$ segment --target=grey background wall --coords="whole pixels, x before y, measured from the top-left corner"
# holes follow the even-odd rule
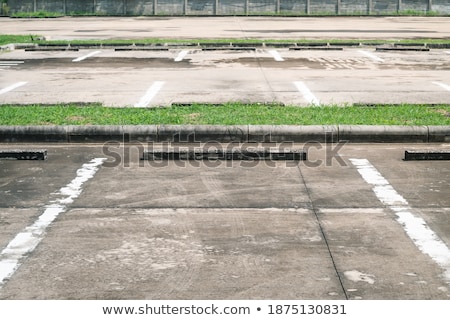
[[[56,12],[66,14],[130,15],[250,15],[273,14],[290,14],[294,15],[313,14],[358,14],[362,15],[369,14],[391,14],[402,12],[426,13],[431,11],[437,14],[450,14],[450,0],[8,0],[9,13],[20,12],[32,12],[41,11]]]

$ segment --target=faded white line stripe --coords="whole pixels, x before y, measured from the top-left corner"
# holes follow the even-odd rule
[[[74,62],[78,62],[84,60],[97,54],[101,53],[101,51],[96,51],[92,52],[86,55],[72,60]]]
[[[0,61],[0,64],[3,65],[13,65],[22,64],[25,62],[23,61],[17,61],[9,60],[7,61]]]
[[[398,193],[372,164],[366,159],[349,159],[366,182],[371,185],[373,190],[380,201],[396,213],[397,217],[397,221],[401,224],[405,231],[418,248],[424,253],[430,256],[439,266],[445,270],[444,275],[447,281],[450,281],[450,251],[446,244],[431,230],[423,219],[413,214],[408,202]]]
[[[174,60],[175,62],[179,62],[183,60],[184,58],[189,52],[188,50],[182,50],[177,56]]]
[[[294,85],[297,87],[298,91],[302,94],[304,98],[309,104],[318,105],[320,104],[319,100],[318,100],[306,85],[301,81],[294,81]]]
[[[450,86],[444,83],[438,82],[433,82],[433,84],[437,85],[448,91],[450,91]]]
[[[135,104],[134,107],[147,107],[148,105],[154,97],[164,85],[166,83],[163,81],[155,81],[138,103]]]
[[[361,50],[358,51],[358,52],[367,57],[377,62],[384,62],[384,59],[380,58],[377,56],[367,51]]]
[[[450,54],[450,51],[445,51],[445,53]]]
[[[60,198],[51,202],[45,206],[45,210],[39,218],[31,225],[27,227],[12,240],[0,254],[0,288],[15,272],[20,266],[25,256],[32,252],[44,237],[45,231],[56,218],[67,209],[67,204],[71,203],[81,194],[83,185],[85,183],[92,178],[106,159],[107,158],[96,158],[85,164],[77,171],[77,176],[69,184],[62,188],[56,193]]]
[[[284,60],[281,56],[279,52],[276,50],[269,50],[268,52],[272,55],[275,61],[284,61]]]
[[[0,91],[0,95],[1,95],[8,92],[13,90],[26,84],[28,83],[26,82],[19,82],[17,83],[16,83],[1,90]]]

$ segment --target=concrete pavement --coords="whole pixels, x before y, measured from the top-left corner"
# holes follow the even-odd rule
[[[275,103],[300,106],[323,104],[327,105],[376,104],[447,104],[450,100],[450,55],[448,49],[428,49],[431,51],[375,51],[374,47],[346,47],[339,51],[322,49],[308,50],[291,50],[287,48],[257,48],[233,50],[225,46],[217,50],[209,50],[197,47],[174,48],[166,47],[154,47],[149,50],[137,46],[132,51],[118,51],[111,48],[90,48],[77,51],[60,50],[42,51],[27,51],[20,49],[1,54],[0,69],[4,70],[0,79],[0,103],[25,104],[84,103],[100,103],[106,106],[152,107],[194,103],[210,103],[217,104],[231,102],[258,103]]]
[[[448,144],[381,144],[313,145],[295,144],[299,148],[309,147],[308,162],[202,161],[171,161],[161,163],[139,160],[143,145],[124,145],[119,143],[106,145],[42,144],[18,145],[14,147],[48,149],[48,159],[44,161],[1,160],[0,191],[0,244],[3,249],[19,233],[38,219],[50,204],[65,203],[56,219],[48,226],[37,247],[22,258],[18,269],[1,285],[0,294],[1,299],[325,299],[449,299],[448,266],[436,261],[408,233],[409,221],[400,221],[394,207],[380,200],[377,189],[362,177],[355,159],[366,159],[388,183],[396,193],[407,201],[411,215],[420,219],[448,247],[450,243],[448,226],[450,174],[447,162],[402,161],[404,149],[448,148]],[[74,189],[74,181],[82,179],[82,168],[96,158],[106,158],[96,174]],[[79,190],[79,195],[68,202],[69,190]],[[2,149],[13,147],[3,144]],[[5,252],[0,262],[3,266]]]
[[[148,38],[173,39],[212,39],[217,38],[240,39],[385,39],[416,39],[420,38],[439,39],[448,39],[450,35],[450,28],[447,17],[241,17],[230,17],[68,17],[53,19],[13,19],[0,17],[2,28],[1,32],[5,34],[12,34],[39,35],[51,40],[96,39],[125,39]]]
[[[202,132],[206,141],[214,134],[230,138],[230,128],[172,127],[112,127],[3,128],[1,149],[46,149],[49,157],[44,161],[19,161],[0,159],[0,299],[372,299],[423,299],[446,300],[450,298],[450,220],[450,173],[447,161],[402,161],[404,150],[432,149],[449,150],[448,128],[424,127],[332,127],[341,139],[346,135],[357,141],[384,134],[434,143],[421,143],[359,144],[320,143],[330,128],[257,127],[244,126],[243,143],[252,139],[268,143],[266,133],[273,133],[275,141],[284,142],[291,138],[311,141],[291,144],[296,148],[308,150],[308,161],[299,162],[279,161],[178,161],[154,162],[141,160],[142,151],[154,145],[149,137],[162,134],[173,139],[174,130]],[[329,26],[323,18],[289,18],[281,20],[269,18],[187,18],[111,18],[68,18],[42,21],[1,19],[3,33],[38,33],[56,39],[88,39],[136,36],[181,37],[237,37],[292,38],[309,37],[384,38],[447,37],[448,31],[447,18],[333,18],[334,24]],[[64,88],[72,88],[77,98],[86,91],[87,67],[65,71],[77,85],[59,84],[61,70],[45,68],[45,62],[40,73],[12,68],[3,79],[2,88],[38,78],[34,85],[53,83],[60,98]],[[351,77],[356,70],[343,71],[342,60],[328,58],[324,62],[307,62],[340,80]],[[425,87],[440,93],[444,100],[446,91],[431,82],[446,83],[448,76],[444,66],[441,71],[433,58],[433,72],[426,68],[418,78],[432,76]],[[95,132],[100,140],[117,140],[108,144],[82,143],[42,143],[46,135],[60,134],[59,141],[86,141]],[[23,99],[25,91],[10,90],[3,95],[4,101]],[[142,89],[148,89],[148,77],[158,70],[150,67],[143,75]],[[33,134],[37,142],[15,144],[21,131],[28,140]],[[315,89],[321,88],[320,75],[311,75]],[[416,74],[414,66],[403,74],[405,80]],[[229,88],[230,82],[217,83],[216,87]],[[396,56],[394,65],[405,60]],[[305,70],[294,70],[292,74],[303,74]],[[298,99],[305,102],[304,97],[297,91]],[[271,82],[266,80],[262,88],[267,88]],[[260,59],[242,62],[253,64]],[[140,96],[133,93],[131,101]],[[298,23],[311,22],[307,27]],[[325,69],[330,63],[333,71]]]

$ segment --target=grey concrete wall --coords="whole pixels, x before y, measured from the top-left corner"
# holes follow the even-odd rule
[[[450,0],[8,0],[9,13],[22,12],[44,11],[68,14],[131,15],[242,15],[289,14],[295,15],[310,14],[341,14],[345,15],[354,14],[360,15],[369,14],[391,14],[399,12],[426,12],[431,11],[441,14],[450,14]]]

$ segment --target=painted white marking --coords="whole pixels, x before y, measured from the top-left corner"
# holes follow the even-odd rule
[[[437,85],[448,91],[450,91],[450,86],[444,83],[438,82],[433,82],[433,84]]]
[[[174,60],[175,62],[179,62],[183,60],[184,58],[189,52],[188,50],[182,50],[177,56]]]
[[[88,54],[78,58],[72,60],[73,62],[77,62],[81,61],[98,54],[102,52],[100,51],[95,51],[93,52],[92,52]]]
[[[23,61],[16,61],[11,60],[7,61],[0,61],[0,65],[15,65],[22,64],[25,62]]]
[[[423,219],[413,214],[411,208],[406,200],[398,193],[372,164],[366,159],[349,159],[366,182],[371,185],[373,190],[380,201],[397,214],[397,221],[401,224],[407,234],[418,248],[424,253],[430,256],[439,266],[445,270],[444,273],[446,280],[450,282],[450,250],[444,242],[431,230]]]
[[[1,95],[8,92],[13,90],[26,84],[28,83],[26,82],[19,82],[17,83],[16,83],[1,90],[0,91],[0,95]]]
[[[356,270],[353,270],[349,271],[345,271],[344,274],[348,280],[355,282],[359,282],[361,281],[366,282],[370,284],[374,284],[375,282],[376,281],[372,278],[375,276],[368,274],[362,273]]]
[[[85,183],[92,178],[106,159],[107,158],[96,158],[85,164],[77,171],[77,176],[66,186],[60,189],[56,194],[61,196],[56,200],[52,201],[45,206],[45,210],[37,220],[31,225],[27,227],[12,240],[0,254],[0,288],[15,272],[20,266],[25,256],[32,252],[37,246],[43,238],[46,230],[57,217],[67,209],[67,204],[71,203],[81,194],[83,185]]]
[[[358,52],[367,57],[377,62],[384,62],[384,59],[380,58],[377,56],[367,51],[361,50],[358,51]]]
[[[294,85],[297,87],[298,91],[302,94],[304,98],[309,104],[318,105],[320,104],[319,100],[315,97],[308,87],[301,81],[294,81]]]
[[[272,55],[276,62],[277,61],[284,61],[284,60],[281,56],[279,52],[276,50],[269,50],[268,52]]]
[[[134,105],[134,107],[146,107],[151,101],[154,97],[164,85],[166,83],[163,81],[155,81],[152,85],[147,91],[143,97],[141,98],[139,102]]]
[[[445,53],[450,54],[450,51],[445,51]]]

